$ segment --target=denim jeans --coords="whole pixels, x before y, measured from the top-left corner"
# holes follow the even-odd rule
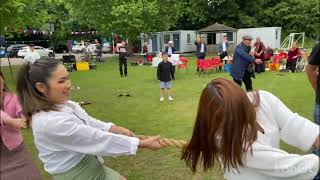
[[[316,104],[315,106],[314,115],[314,119],[315,123],[319,125],[320,123],[320,104]],[[314,149],[313,153],[319,156],[320,156],[320,149]],[[318,175],[312,180],[320,180],[320,175],[318,172]]]

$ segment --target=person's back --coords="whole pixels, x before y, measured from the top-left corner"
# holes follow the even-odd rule
[[[231,76],[234,77],[239,80],[241,79],[245,71],[250,63],[250,62],[243,57],[246,55],[248,56],[250,51],[250,48],[245,46],[243,43],[241,43],[237,45],[234,52],[233,57],[231,72]]]
[[[304,151],[308,151],[313,147],[320,147],[319,126],[293,112],[289,109],[275,96],[265,91],[259,91],[247,93],[239,86],[235,83],[229,80],[221,78],[217,78],[208,83],[203,89],[201,94],[192,137],[187,146],[183,149],[181,159],[185,160],[186,164],[195,174],[199,162],[201,162],[204,172],[214,168],[215,164],[219,163],[223,170],[225,179],[232,180],[293,180],[312,179],[319,172],[319,157],[311,153],[304,155],[291,154],[285,151],[280,149],[280,140]]]
[[[290,111],[279,99],[269,92],[263,91],[258,91],[260,103],[257,109],[256,115],[258,123],[263,128],[264,133],[258,131],[257,140],[253,143],[251,149],[245,154],[245,165],[238,168],[239,172],[238,174],[236,169],[232,169],[224,173],[224,177],[229,180],[246,180],[250,179],[267,180],[279,180],[284,179],[291,180],[312,179],[316,174],[319,167],[319,158],[315,155],[311,154],[301,155],[290,154],[280,149],[280,140],[305,151],[310,149],[314,142],[315,136],[319,134],[319,127],[315,125],[310,121]],[[252,103],[254,103],[254,93],[250,92],[249,91],[248,96]],[[299,130],[299,136],[291,136]],[[309,169],[309,173],[305,171]]]

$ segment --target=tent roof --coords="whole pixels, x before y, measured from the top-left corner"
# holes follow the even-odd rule
[[[216,23],[214,24],[213,24],[207,27],[200,29],[199,32],[212,33],[227,32],[234,32],[238,31],[236,29],[222,24]]]

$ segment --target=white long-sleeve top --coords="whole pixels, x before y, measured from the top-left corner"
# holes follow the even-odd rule
[[[106,123],[90,117],[76,102],[68,101],[59,106],[59,111],[40,112],[33,115],[32,118],[32,127],[34,139],[34,142],[39,152],[39,158],[44,163],[44,167],[47,172],[51,174],[64,173],[79,163],[83,159],[86,154],[96,155],[102,164],[103,162],[102,156],[134,155],[138,149],[139,141],[137,138],[111,133],[109,131],[113,123]]]
[[[281,140],[300,149],[305,151],[310,149],[319,135],[319,126],[291,111],[276,97],[272,94],[265,91],[259,91],[260,97],[260,105],[257,111],[257,117],[259,125],[264,129],[264,133],[258,132],[257,141],[252,146],[252,154],[248,151],[245,158],[245,166],[239,168],[239,173],[234,168],[229,172],[224,172],[224,177],[228,180],[310,180],[314,178],[319,170],[319,157],[313,154],[302,155],[290,154],[280,149],[279,148]],[[249,98],[252,100],[252,93],[248,93]]]
[[[32,64],[37,60],[41,58],[39,54],[40,53],[33,51],[35,52],[28,51],[30,52],[27,52],[24,58],[24,60],[31,63]]]

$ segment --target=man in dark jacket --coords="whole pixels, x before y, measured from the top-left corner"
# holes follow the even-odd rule
[[[255,62],[256,64],[260,64],[262,63],[261,59],[254,59],[253,54],[254,56],[254,52],[251,52],[251,48],[252,36],[248,35],[242,37],[243,41],[239,44],[237,46],[234,53],[232,66],[231,71],[231,75],[233,78],[234,82],[235,82],[241,86],[243,81],[246,87],[247,92],[248,91],[252,91],[253,90],[251,76],[254,72],[253,68],[249,68],[250,65]]]
[[[197,59],[200,60],[204,60],[206,55],[206,51],[207,51],[206,45],[204,41],[204,37],[199,38],[199,36],[195,42],[196,47],[196,51]],[[197,66],[197,71],[199,71],[199,69]]]
[[[160,100],[161,102],[164,101],[164,96],[163,98],[164,93],[164,89],[167,88],[168,94],[168,100],[172,101],[174,100],[172,97],[172,81],[174,78],[173,67],[172,63],[168,61],[168,54],[165,52],[163,52],[162,55],[163,61],[158,64],[157,75],[158,80],[160,80]]]
[[[223,42],[219,43],[219,49],[218,47],[219,55],[219,56],[221,60],[225,57],[229,55],[228,54],[229,43],[226,35],[224,36],[223,37]]]
[[[312,86],[316,94],[316,103],[314,113],[314,119],[315,123],[320,124],[320,78],[319,74],[320,60],[320,36],[318,36],[317,41],[317,42],[310,55],[309,59],[309,63],[307,67],[307,72],[310,83]],[[320,156],[320,149],[315,149],[314,152],[316,154],[319,156]],[[318,175],[313,179],[315,180],[320,179],[320,173],[318,173]]]
[[[127,57],[126,46],[125,48],[126,43],[123,41],[120,43],[122,44],[119,48],[119,66],[120,76],[123,77],[123,73],[126,77],[127,75]],[[123,65],[124,67],[124,73],[123,70]]]
[[[223,38],[223,42],[219,43],[219,47],[218,48],[220,60],[222,63],[223,59],[223,58],[228,57],[228,53],[229,43],[226,35],[224,35]],[[219,69],[220,71],[222,68],[222,66],[220,66]],[[225,63],[228,61],[224,61]]]
[[[166,46],[165,51],[168,55],[170,58],[173,53],[174,55],[176,50],[173,46],[173,41],[169,41],[168,44],[168,46]]]

